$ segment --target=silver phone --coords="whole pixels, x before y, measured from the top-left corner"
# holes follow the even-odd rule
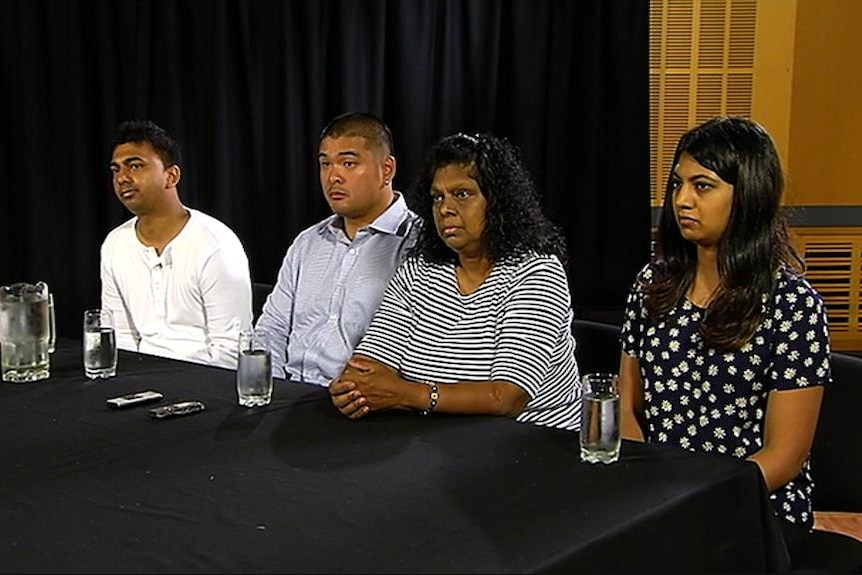
[[[116,409],[123,408],[146,403],[154,402],[163,399],[163,394],[159,392],[151,390],[138,392],[124,395],[107,399],[106,402],[109,407]]]

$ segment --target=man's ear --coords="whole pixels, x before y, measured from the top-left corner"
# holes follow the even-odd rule
[[[384,158],[383,163],[383,177],[384,181],[387,185],[392,183],[394,179],[396,171],[396,160],[394,156],[389,155]]]
[[[174,164],[166,169],[166,181],[167,187],[176,187],[181,179],[181,170],[178,164]]]

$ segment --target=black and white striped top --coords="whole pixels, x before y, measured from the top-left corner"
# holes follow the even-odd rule
[[[578,369],[574,355],[575,342],[571,329],[572,312],[570,294],[564,269],[557,257],[531,254],[517,261],[496,263],[484,283],[473,294],[463,295],[459,292],[454,264],[434,264],[420,257],[413,257],[404,262],[394,274],[371,324],[355,351],[394,367],[405,380],[442,382],[503,380],[521,387],[531,398],[517,420],[546,426],[569,429],[579,429],[581,388]]]

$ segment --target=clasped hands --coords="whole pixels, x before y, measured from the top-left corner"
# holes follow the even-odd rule
[[[333,405],[344,415],[352,419],[358,419],[373,411],[404,407],[399,398],[399,391],[405,383],[393,369],[380,362],[361,355],[353,355],[340,375],[331,381],[328,388]]]

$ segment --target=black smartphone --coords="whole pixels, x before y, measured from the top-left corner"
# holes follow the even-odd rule
[[[161,400],[164,396],[159,392],[151,390],[143,391],[124,395],[107,399],[106,402],[110,408],[118,409]]]

